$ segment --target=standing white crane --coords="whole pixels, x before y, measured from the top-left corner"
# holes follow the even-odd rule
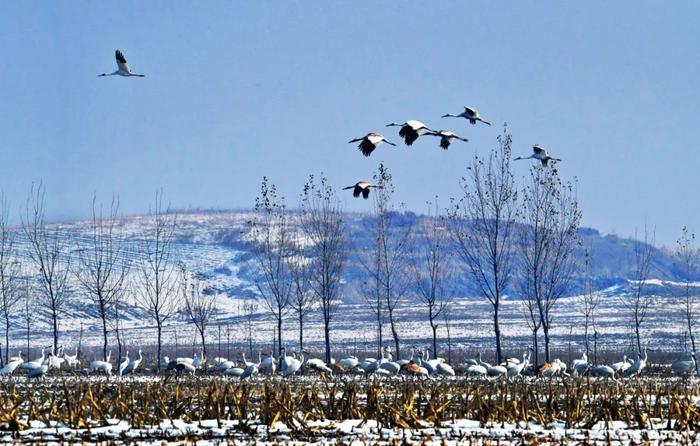
[[[427,132],[434,132],[434,130],[430,129],[423,123],[419,121],[413,120],[408,120],[403,123],[399,123],[393,122],[385,126],[388,127],[396,126],[401,127],[399,132],[399,136],[404,139],[406,145],[409,146],[413,144],[418,138],[418,137]]]
[[[370,189],[373,188],[383,188],[383,186],[378,186],[366,181],[358,181],[355,185],[344,187],[343,190],[353,189],[353,196],[357,198],[362,194],[363,198],[366,199],[369,197]]]
[[[17,358],[14,358],[14,360],[9,361],[4,367],[0,368],[0,376],[7,376],[12,375],[17,368],[23,363],[23,358],[22,360],[21,356]]]
[[[697,373],[697,362],[695,353],[693,353],[690,360],[681,360],[673,362],[671,366],[673,373],[678,375],[685,376],[691,376]]]
[[[513,160],[520,160],[535,159],[540,161],[543,167],[547,167],[550,160],[551,161],[562,161],[561,159],[555,158],[548,153],[545,149],[537,144],[533,146],[533,152],[530,156],[526,157],[518,156]]]
[[[124,371],[128,366],[130,361],[129,360],[129,353],[127,350],[126,353],[118,367],[118,376],[120,377],[122,376]]]
[[[66,363],[69,368],[75,368],[79,366],[80,362],[78,358],[78,354],[77,347],[76,347],[74,355],[68,355],[64,353],[63,354],[63,359],[64,357]]]
[[[619,374],[620,373],[626,373],[626,372],[631,366],[633,362],[630,358],[629,360],[625,354],[623,357],[623,361],[617,362],[612,364],[611,366],[614,371]]]
[[[440,130],[438,131],[430,131],[425,133],[425,135],[436,136],[441,137],[440,143],[440,147],[445,150],[447,150],[454,139],[466,142],[470,141],[466,138],[461,137],[450,131],[446,130]]]
[[[526,353],[523,353],[523,360],[516,365],[507,369],[507,378],[512,379],[519,375],[529,366],[530,360],[530,351],[528,351],[526,357]]]
[[[45,359],[44,348],[42,348],[41,351],[41,356],[38,358],[34,360],[25,362],[21,366],[21,368],[30,370],[39,367],[43,365]]]
[[[383,136],[381,134],[372,132],[363,137],[350,140],[349,143],[359,142],[358,148],[362,153],[363,155],[368,156],[376,149],[379,144],[385,143],[393,146],[397,145],[389,141]]]
[[[295,373],[300,369],[302,364],[304,360],[303,353],[304,353],[302,349],[300,356],[300,359],[295,358],[290,356],[286,356],[286,348],[283,346],[281,350],[282,354],[281,372],[283,377],[287,377]]]
[[[94,373],[100,371],[104,372],[107,376],[111,376],[112,372],[111,355],[111,349],[108,353],[106,360],[93,360],[87,373]]]
[[[245,366],[248,367],[252,365],[257,364],[255,362],[247,361],[245,356],[245,352],[242,352],[242,361]]]
[[[103,73],[97,76],[99,77],[106,76],[112,76],[117,75],[125,77],[146,77],[142,74],[137,74],[132,72],[124,55],[120,50],[116,50],[115,55],[117,65],[118,69],[111,73]]]
[[[273,352],[269,352],[267,357],[261,361],[260,367],[260,371],[264,373],[274,374],[277,366],[277,360],[273,357]]]
[[[587,354],[584,350],[580,359],[574,360],[572,364],[572,369],[574,376],[578,376],[582,375],[589,367]]]
[[[243,371],[243,372],[240,376],[241,379],[245,379],[258,374],[260,361],[257,363],[248,363],[248,364]]]
[[[566,369],[566,365],[557,357],[553,362],[546,362],[539,367],[538,371],[540,375],[547,377],[553,377],[565,373]]]
[[[448,117],[463,118],[467,119],[473,126],[478,121],[485,123],[483,124],[491,125],[490,122],[484,120],[479,114],[477,110],[471,107],[465,106],[464,108],[464,112],[456,115],[454,114],[446,114],[441,117],[443,118]]]
[[[142,351],[143,350],[139,349],[138,358],[132,359],[131,359],[126,367],[123,372],[123,375],[133,374],[134,372],[138,367],[142,361]]]
[[[647,356],[647,349],[645,346],[644,351],[644,355],[638,355],[638,359],[627,369],[627,374],[630,376],[639,376],[643,370],[646,366],[648,357]]]

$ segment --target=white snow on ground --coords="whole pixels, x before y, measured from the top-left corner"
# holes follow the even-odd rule
[[[457,442],[482,441],[498,442],[503,445],[514,445],[529,440],[555,441],[560,444],[648,444],[690,444],[700,441],[700,433],[663,430],[629,428],[624,422],[598,423],[590,429],[566,428],[563,423],[554,423],[544,426],[535,423],[523,424],[500,423],[481,426],[478,421],[461,419],[435,426],[426,423],[424,427],[409,429],[385,428],[373,420],[324,420],[306,422],[314,436],[306,438],[304,442],[331,444],[357,442],[364,444],[392,444],[396,441],[434,445]],[[72,429],[56,423],[46,424],[40,421],[29,421],[30,428],[14,434],[0,432],[2,442],[65,441],[136,441],[158,444],[162,441],[180,441],[186,438],[199,438],[198,444],[215,444],[222,439],[237,441],[254,441],[258,444],[275,444],[281,441],[302,444],[298,439],[293,440],[292,430],[283,423],[278,422],[270,428],[253,420],[247,423],[249,433],[245,433],[238,420],[204,420],[190,423],[180,420],[164,420],[159,425],[142,428],[133,427],[125,420],[110,420],[108,425],[92,427],[88,429]],[[658,425],[665,426],[665,420],[651,420]]]

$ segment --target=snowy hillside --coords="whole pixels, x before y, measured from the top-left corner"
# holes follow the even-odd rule
[[[243,337],[241,323],[241,306],[243,302],[257,299],[257,290],[254,284],[256,267],[251,251],[251,238],[248,223],[252,215],[250,211],[234,212],[194,212],[181,214],[178,218],[174,249],[174,261],[183,262],[204,279],[207,291],[216,294],[220,321],[236,322],[235,335],[239,339]],[[581,229],[582,246],[593,251],[592,275],[597,288],[609,299],[605,306],[614,314],[619,303],[616,297],[632,291],[632,283],[628,280],[634,267],[633,241],[611,235],[602,235],[592,229]],[[338,328],[345,327],[346,334],[338,334],[337,339],[346,342],[359,342],[356,327],[371,316],[362,304],[363,300],[359,293],[360,285],[366,278],[359,259],[366,254],[371,244],[370,234],[363,229],[372,224],[367,215],[347,213],[346,220],[349,233],[350,253],[345,274],[342,295],[346,305],[341,308],[346,316],[338,320]],[[459,273],[452,293],[459,299],[455,311],[455,326],[464,328],[463,344],[471,344],[483,336],[489,336],[488,307],[476,300],[465,274]],[[649,283],[648,291],[657,295],[670,296],[680,293],[682,286],[672,258],[664,250],[656,250],[651,275],[656,278]],[[72,305],[61,323],[72,339],[81,321],[85,325],[86,331],[94,337],[99,333],[95,310],[75,286]],[[522,339],[527,335],[527,329],[523,327],[520,304],[515,293],[510,293],[503,315],[506,335]],[[422,327],[423,311],[416,303],[409,301],[401,313],[403,330],[417,338],[428,335]],[[135,216],[124,219],[122,227],[136,256],[148,229],[145,217]],[[60,224],[61,231],[70,237],[74,252],[86,241],[89,226],[85,221]],[[126,313],[127,326],[149,328],[143,310],[132,305]],[[264,321],[264,307],[260,305],[258,311],[256,336],[262,340],[271,337],[271,325]],[[401,225],[415,224],[417,236],[421,238],[420,220],[426,218],[410,213],[396,215],[394,221]],[[625,329],[625,323],[611,320],[608,324],[611,330],[621,334]],[[571,318],[574,299],[567,299],[570,303],[562,302],[562,313]],[[311,320],[309,339],[320,338],[319,326]],[[150,332],[141,334],[135,331],[129,335],[134,339],[150,336]],[[131,278],[137,280],[138,269],[132,267]],[[577,282],[578,289],[572,290],[572,295],[579,293],[582,276]],[[17,234],[22,248],[26,250],[22,235]],[[575,323],[561,324],[561,331]],[[174,328],[179,321],[173,320]]]

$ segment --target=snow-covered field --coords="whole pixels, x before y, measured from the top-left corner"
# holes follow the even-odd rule
[[[346,380],[327,380],[310,375],[290,381],[260,377],[248,382],[209,377],[179,380],[142,376],[132,377],[121,382],[115,379],[64,377],[48,377],[45,382],[33,383],[22,379],[0,384],[0,441],[8,443],[27,442],[103,442],[159,444],[163,442],[199,441],[203,444],[215,444],[219,441],[264,444],[298,444],[308,442],[322,444],[500,444],[508,445],[525,444],[697,444],[700,436],[692,427],[700,420],[699,384],[670,379],[646,378],[641,381],[630,379],[621,384],[580,378],[552,381],[530,378],[510,384],[479,379],[447,378],[421,382],[396,378],[377,380],[357,377]],[[326,414],[353,413],[358,416],[339,419]]]
[[[207,341],[212,349],[226,343],[226,349],[237,349],[248,342],[248,328],[245,323],[243,307],[245,302],[257,302],[258,308],[252,322],[252,341],[255,348],[270,350],[275,332],[275,325],[258,293],[253,281],[255,266],[246,245],[250,237],[247,224],[253,215],[249,211],[188,213],[180,215],[172,261],[186,263],[188,268],[202,275],[207,288],[216,294],[218,312],[207,334]],[[376,342],[377,331],[372,312],[359,295],[357,285],[362,279],[356,255],[350,257],[343,295],[345,300],[332,322],[331,337],[334,346],[343,349],[371,350]],[[471,296],[458,294],[450,311],[450,341],[455,350],[467,355],[492,346],[491,307],[484,301]],[[599,290],[603,296],[597,318],[599,351],[622,351],[628,348],[630,314],[619,298],[630,290],[622,283]],[[643,340],[654,350],[682,351],[681,338],[683,330],[678,299],[659,297],[650,309],[642,331]],[[83,345],[94,346],[101,344],[100,325],[94,307],[76,286],[71,304],[60,320],[61,342],[69,351],[77,345],[81,324],[84,329]],[[581,350],[584,327],[578,297],[568,297],[560,300],[556,308],[552,335],[555,348],[576,354]],[[427,346],[431,334],[425,308],[408,296],[397,310],[398,332],[404,346]],[[524,347],[532,342],[520,300],[505,298],[500,316],[504,345],[509,354],[519,355]],[[131,301],[124,315],[123,332],[126,345],[132,349],[154,346],[155,327],[143,311]],[[180,316],[167,322],[164,334],[165,343],[171,346],[192,346],[195,336],[194,327]],[[146,217],[133,216],[124,220],[121,227],[133,248],[130,256],[135,257],[141,242],[147,235]],[[305,327],[305,346],[315,351],[321,347],[323,329],[319,311],[310,315]],[[88,225],[85,221],[60,224],[62,231],[78,246],[86,241]],[[32,328],[30,345],[35,349],[48,345],[52,338],[47,324],[38,321]],[[283,327],[284,342],[294,348],[297,344],[297,323],[290,313]],[[20,320],[15,320],[11,343],[13,349],[26,346],[25,335]],[[615,247],[618,257],[628,245],[610,236],[602,237],[595,232],[596,241]],[[672,289],[681,284],[672,280],[653,279],[648,282],[656,290]],[[438,334],[442,347],[448,344],[444,321],[440,321]],[[604,268],[621,275],[620,261],[616,260]],[[356,227],[362,220],[363,216],[348,214],[350,225]],[[138,268],[132,268],[129,279],[136,284],[139,279]],[[385,325],[383,336],[386,343],[390,342],[390,329]],[[27,269],[31,269],[26,256]]]
[[[563,423],[552,423],[544,426],[533,423],[493,423],[483,427],[475,420],[455,420],[436,427],[428,425],[422,428],[389,428],[380,426],[376,421],[355,419],[338,421],[328,420],[308,422],[308,427],[315,435],[299,437],[284,423],[278,422],[269,427],[258,421],[247,421],[243,430],[242,423],[236,420],[204,420],[196,422],[186,422],[182,420],[165,420],[158,425],[142,428],[134,427],[124,420],[112,419],[107,425],[82,429],[73,429],[59,423],[31,422],[29,428],[19,432],[1,434],[0,441],[7,443],[24,442],[78,442],[82,441],[105,442],[138,442],[142,444],[160,444],[164,441],[195,441],[199,444],[217,444],[221,441],[246,443],[253,442],[260,445],[317,443],[326,445],[333,444],[360,444],[387,445],[402,442],[409,444],[439,445],[448,444],[497,444],[506,446],[527,444],[602,445],[618,444],[622,445],[643,444],[647,445],[696,444],[700,441],[700,433],[689,430],[684,431],[643,429],[631,428],[624,422],[599,423],[589,429],[566,429]]]

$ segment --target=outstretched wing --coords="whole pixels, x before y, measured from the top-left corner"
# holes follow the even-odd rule
[[[364,199],[368,199],[370,191],[370,189],[369,187],[362,190],[362,194]]]
[[[366,138],[362,140],[362,141],[358,146],[363,155],[368,156],[375,150],[376,146],[376,145],[371,142]]]
[[[402,135],[404,138],[406,145],[410,146],[411,145],[417,140],[419,136],[418,132],[407,126],[401,129],[405,130],[404,135]]]
[[[545,154],[545,150],[544,149],[537,145],[533,146],[533,152],[536,154]]]
[[[356,185],[353,191],[353,196],[357,198],[358,197],[359,197],[363,190],[361,187],[357,186]]]
[[[120,50],[116,50],[116,51],[115,55],[117,64],[120,71],[124,71],[130,74],[130,70],[126,59],[122,52]]]
[[[449,148],[450,142],[449,138],[445,137],[442,137],[440,143],[440,147],[446,150]]]
[[[477,114],[476,110],[472,108],[465,106],[464,109],[465,109],[465,113],[471,117],[476,116]]]

